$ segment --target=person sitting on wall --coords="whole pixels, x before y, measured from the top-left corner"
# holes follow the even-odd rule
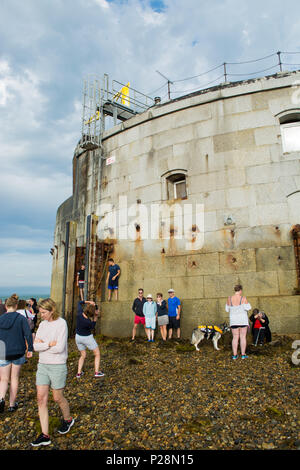
[[[108,261],[109,264],[107,276],[106,283],[107,284],[109,293],[108,294],[108,301],[112,300],[111,299],[112,292],[114,289],[115,293],[116,300],[118,300],[118,284],[119,278],[121,271],[119,265],[115,264],[114,260],[110,257]]]
[[[83,264],[82,263],[81,268],[77,273],[77,285],[79,288],[81,302],[82,301],[84,300],[84,292],[85,274],[85,265]]]

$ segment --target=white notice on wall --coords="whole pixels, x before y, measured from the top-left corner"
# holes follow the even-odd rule
[[[106,165],[109,165],[115,162],[116,158],[115,155],[112,155],[112,156],[106,159]]]

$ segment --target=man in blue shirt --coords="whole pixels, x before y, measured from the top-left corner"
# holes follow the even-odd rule
[[[173,288],[168,290],[169,295],[168,302],[168,309],[169,323],[168,328],[169,332],[168,337],[170,339],[172,338],[173,328],[177,330],[177,338],[180,339],[180,321],[181,307],[181,303],[179,298],[175,296],[175,292]]]
[[[108,261],[109,265],[108,269],[107,278],[106,280],[109,292],[108,297],[108,301],[112,300],[111,299],[112,291],[114,290],[115,292],[116,300],[118,300],[118,282],[120,273],[120,269],[119,265],[115,264],[113,259],[111,257]]]

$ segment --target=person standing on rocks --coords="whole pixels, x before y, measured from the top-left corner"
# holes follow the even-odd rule
[[[79,288],[80,298],[82,302],[84,299],[84,293],[85,275],[85,265],[83,264],[82,263],[81,268],[77,273],[77,285]]]
[[[233,337],[232,342],[232,359],[236,360],[238,356],[237,353],[239,343],[240,344],[241,356],[242,360],[248,358],[246,354],[247,339],[246,341],[248,327],[249,325],[248,314],[247,312],[252,308],[250,304],[247,300],[242,294],[242,286],[237,284],[234,288],[235,294],[228,298],[225,308],[226,312],[228,312],[230,317],[230,325]]]
[[[112,291],[115,291],[115,296],[117,301],[118,299],[118,284],[119,278],[121,271],[119,265],[116,264],[112,258],[111,257],[108,261],[109,265],[106,281],[109,293],[108,296],[108,301],[111,301]]]
[[[135,313],[133,330],[132,331],[132,336],[131,341],[134,341],[136,336],[137,328],[139,324],[143,325],[146,333],[145,322],[145,317],[143,311],[143,307],[146,301],[146,299],[144,296],[144,291],[141,287],[138,291],[138,296],[134,301],[132,307],[133,312]]]
[[[154,342],[154,333],[156,326],[156,321],[157,307],[156,302],[153,301],[153,298],[151,294],[148,294],[146,301],[143,306],[143,313],[145,317],[145,319],[146,333],[148,338],[148,342]]]
[[[10,381],[10,392],[9,401],[10,405],[8,411],[12,412],[17,410],[18,406],[16,400],[18,389],[21,366],[25,363],[25,353],[27,348],[27,358],[31,358],[33,353],[33,348],[32,335],[27,321],[25,317],[16,312],[18,301],[17,295],[13,295],[6,300],[6,306],[7,312],[0,316],[0,413],[4,412],[5,402],[5,396],[7,392]]]
[[[175,296],[175,292],[174,289],[169,289],[168,292],[169,296],[168,301],[168,312],[169,320],[168,329],[169,333],[168,334],[168,338],[171,339],[173,333],[173,329],[177,329],[177,338],[180,339],[180,323],[181,307],[181,303],[179,298]]]
[[[35,298],[31,298],[26,301],[26,302],[30,311],[31,311],[32,315],[34,315],[34,330],[36,329],[38,318],[38,314],[39,312],[36,299]],[[35,336],[34,331],[33,332],[33,336]]]
[[[100,369],[100,351],[97,343],[92,333],[96,325],[99,314],[98,306],[92,301],[80,301],[78,304],[77,320],[75,341],[78,349],[80,352],[80,356],[78,364],[78,371],[76,376],[79,380],[83,374],[82,370],[86,357],[86,348],[92,351],[94,355],[94,370],[95,368],[94,377],[96,378],[105,376],[104,374]]]
[[[167,308],[167,304],[165,300],[163,298],[163,294],[161,293],[157,293],[157,315],[158,325],[160,329],[161,336],[163,341],[166,341],[167,337],[167,326],[169,322],[168,312]]]
[[[67,322],[59,315],[55,302],[51,298],[40,300],[38,305],[42,320],[38,328],[34,342],[34,350],[39,352],[39,362],[36,377],[37,397],[40,423],[42,432],[35,441],[30,444],[35,447],[43,445],[49,445],[51,442],[49,434],[49,426],[48,403],[49,389],[51,386],[54,401],[58,404],[61,410],[63,417],[62,423],[58,431],[61,434],[66,434],[71,428],[75,421],[70,414],[69,404],[63,394],[66,383],[67,373],[67,363],[68,352],[67,348],[68,334]]]

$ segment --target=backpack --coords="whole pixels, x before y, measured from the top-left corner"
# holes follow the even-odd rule
[[[35,324],[33,319],[28,316],[27,311],[28,310],[24,309],[26,317],[30,330],[33,331],[35,327]]]

